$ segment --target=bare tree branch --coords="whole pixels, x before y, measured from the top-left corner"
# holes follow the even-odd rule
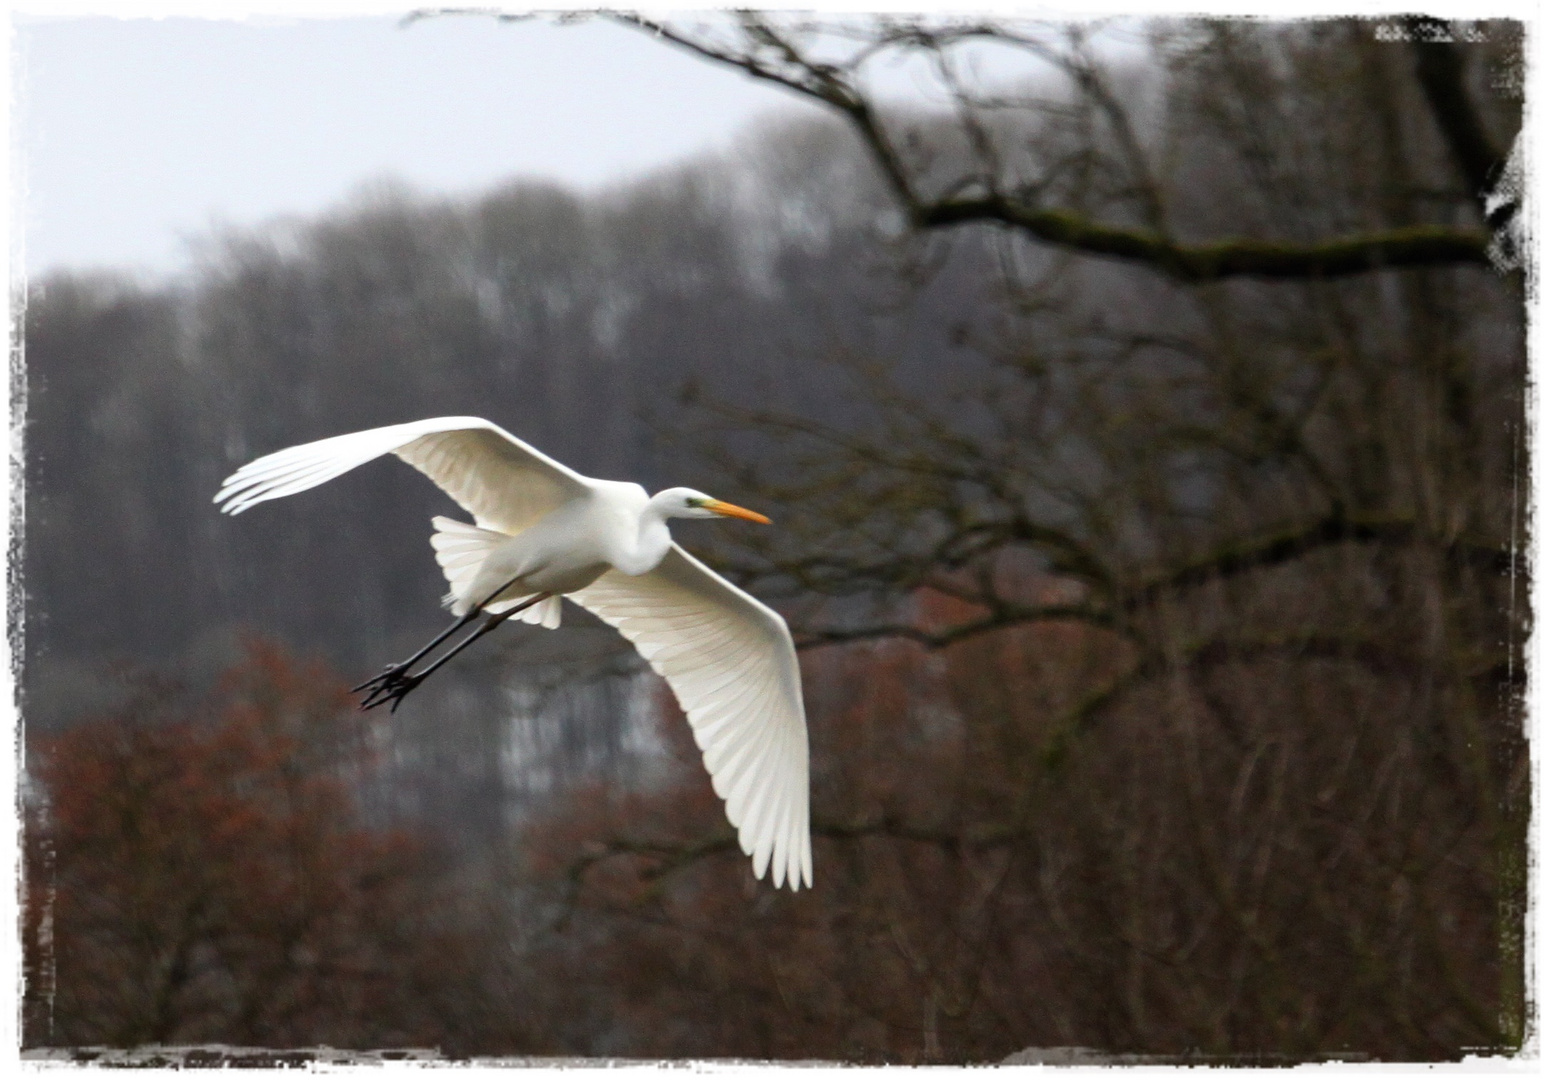
[[[1144,263],[1186,284],[1201,284],[1234,277],[1281,279],[1330,278],[1379,270],[1451,264],[1489,265],[1486,255],[1489,238],[1481,232],[1437,226],[1417,226],[1356,235],[1308,244],[1241,239],[1198,245],[1182,245],[1145,231],[1103,225],[1068,212],[1033,208],[1007,196],[987,196],[971,199],[955,199],[914,207],[913,221],[924,228],[974,222],[991,222],[1018,228],[1043,241],[1094,255]]]
[[[1107,629],[1116,627],[1112,614],[1083,605],[1020,605],[1002,602],[991,606],[989,613],[980,618],[938,631],[930,631],[908,623],[884,623],[849,629],[818,629],[805,632],[797,641],[797,649],[805,649],[877,639],[902,639],[914,641],[930,649],[939,649],[982,634],[1011,627],[1048,622],[1078,622]]]
[[[1255,537],[1229,543],[1141,587],[1128,597],[1129,606],[1150,602],[1163,592],[1292,561],[1318,549],[1342,543],[1381,543],[1399,546],[1428,542],[1445,549],[1454,561],[1478,567],[1492,573],[1507,574],[1513,557],[1506,547],[1456,538],[1448,542],[1426,536],[1414,522],[1390,519],[1354,519],[1334,514],[1304,527],[1272,535]]]
[[[1417,79],[1428,101],[1430,109],[1451,154],[1472,195],[1480,198],[1491,185],[1495,171],[1502,161],[1503,153],[1493,144],[1486,127],[1465,86],[1465,56],[1455,43],[1453,29],[1446,21],[1427,16],[1410,16],[1406,21]]]
[[[1105,224],[1067,210],[1038,206],[1017,195],[995,190],[973,197],[927,198],[920,193],[891,136],[850,71],[811,59],[759,14],[744,11],[737,16],[751,47],[740,49],[701,40],[666,23],[637,13],[603,12],[604,17],[655,36],[703,58],[732,67],[830,107],[849,119],[914,228],[945,228],[974,222],[1005,225],[1043,242],[1093,256],[1142,263],[1183,283],[1199,284],[1239,277],[1274,279],[1316,279],[1419,266],[1488,265],[1489,238],[1484,232],[1433,225],[1366,232],[1307,243],[1236,239],[1200,244],[1181,244],[1157,232]],[[914,27],[882,33],[883,42],[938,49],[951,40],[989,37],[1025,45],[1027,41],[997,27],[971,26],[933,34]],[[1075,77],[1109,115],[1112,103],[1102,81],[1075,65]],[[1453,89],[1454,79],[1442,54],[1433,84]],[[1116,129],[1129,159],[1136,151],[1120,117]],[[1454,115],[1457,132],[1465,126],[1469,101],[1462,97]],[[1466,143],[1467,161],[1484,153]],[[1152,221],[1162,211],[1151,201],[1147,210]],[[1454,104],[1454,95],[1446,92],[1445,103]]]

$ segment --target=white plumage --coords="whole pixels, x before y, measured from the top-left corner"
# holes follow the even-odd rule
[[[432,545],[450,588],[446,603],[465,620],[481,611],[553,628],[560,624],[560,596],[566,596],[620,631],[671,687],[687,716],[713,783],[759,879],[771,866],[774,885],[811,885],[808,743],[797,659],[786,624],[777,613],[710,570],[670,540],[666,518],[731,516],[766,522],[766,518],[686,488],[672,488],[650,497],[637,485],[583,477],[481,418],[449,416],[348,434],[282,450],[247,464],[227,479],[214,500],[233,515],[258,503],[309,489],[388,452],[421,470],[474,517],[475,525],[435,517]]]

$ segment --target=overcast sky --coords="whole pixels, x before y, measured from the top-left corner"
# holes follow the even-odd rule
[[[29,275],[60,266],[174,269],[186,258],[186,240],[217,220],[241,225],[329,207],[367,180],[391,175],[434,193],[473,192],[515,175],[547,177],[590,188],[726,143],[755,116],[773,111],[812,108],[786,94],[616,26],[510,23],[469,16],[430,19],[401,28],[392,17],[292,21],[55,19],[16,17],[14,42],[16,191]]]

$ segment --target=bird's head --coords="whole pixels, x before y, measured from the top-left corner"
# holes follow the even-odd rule
[[[665,518],[692,518],[703,519],[719,517],[735,517],[770,525],[770,519],[761,514],[711,497],[699,491],[683,487],[678,487],[664,490],[656,494],[651,501]]]

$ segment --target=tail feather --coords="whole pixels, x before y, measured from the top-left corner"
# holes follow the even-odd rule
[[[451,588],[442,601],[456,615],[464,615],[479,598],[467,595],[486,557],[494,548],[510,539],[508,535],[437,515],[432,521],[436,531],[430,539],[437,560]],[[553,629],[561,625],[561,597],[553,596],[513,616],[516,620]],[[530,596],[506,597],[484,609],[495,614],[509,610]]]

